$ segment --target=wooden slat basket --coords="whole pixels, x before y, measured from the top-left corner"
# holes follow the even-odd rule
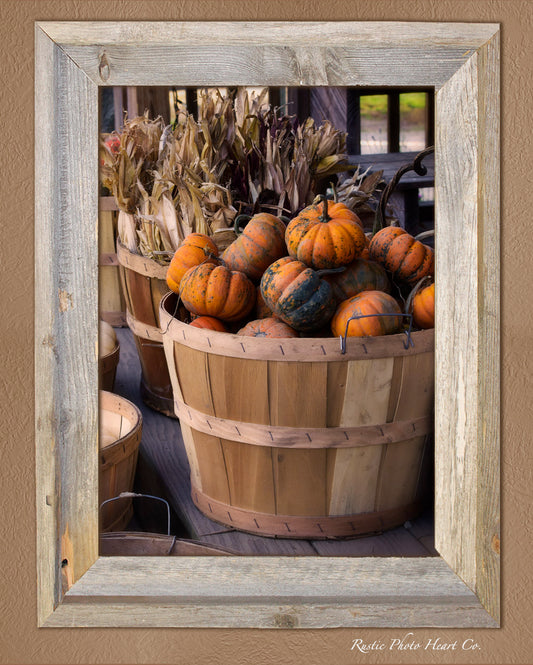
[[[140,410],[129,400],[107,391],[100,390],[99,423],[100,438],[99,445],[99,504],[101,505],[107,500],[117,496],[123,492],[132,492],[142,432],[142,416]],[[105,504],[100,511],[100,528],[102,532],[123,530],[133,516],[132,498]]]
[[[171,383],[166,363],[159,323],[159,307],[162,296],[170,291],[166,283],[166,268],[147,257],[132,253],[117,240],[117,256],[120,267],[121,284],[126,305],[126,320],[133,334],[141,366],[141,397],[148,406],[168,416],[174,417],[174,412]]]
[[[113,391],[120,354],[120,345],[118,340],[113,350],[99,358],[99,385],[102,390],[111,392]]]
[[[130,531],[123,532],[104,533],[100,535],[100,556],[221,556],[238,555],[239,553],[219,546],[209,545],[190,539],[177,538],[173,535]]]
[[[434,330],[414,332],[406,349],[406,334],[361,339],[349,338],[343,355],[338,338],[266,339],[240,336],[192,327],[175,318],[176,296],[171,293],[162,299],[160,315],[166,356],[173,387],[175,405],[190,466],[192,499],[197,507],[211,519],[233,528],[261,535],[295,538],[329,538],[352,537],[393,528],[416,516],[422,508],[421,497],[425,453],[433,426],[434,368]]]

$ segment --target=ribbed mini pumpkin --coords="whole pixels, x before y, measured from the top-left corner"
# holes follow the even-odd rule
[[[188,269],[205,261],[216,263],[215,258],[218,257],[218,250],[214,242],[209,236],[198,233],[192,233],[185,237],[185,238],[180,246],[175,252],[167,269],[166,280],[168,286],[174,293],[179,293],[179,287],[181,280]]]
[[[290,257],[283,257],[267,268],[261,280],[261,292],[265,301],[275,315],[296,330],[304,332],[319,329],[329,321],[335,309],[335,302],[330,285],[315,271],[308,267],[303,263]]]
[[[376,261],[392,274],[395,279],[408,284],[413,284],[426,275],[433,274],[434,253],[432,248],[420,242],[400,227],[389,226],[381,229],[374,235],[370,243],[370,258]]]
[[[365,291],[342,302],[338,307],[331,321],[331,329],[334,336],[362,337],[369,336],[378,336],[396,333],[402,328],[402,312],[396,300],[389,294],[379,291]],[[364,316],[369,318],[359,318],[348,321],[353,316]],[[401,316],[392,316],[396,314]]]
[[[299,333],[291,327],[276,317],[268,317],[248,322],[243,328],[238,331],[238,335],[257,337],[280,338],[298,337]]]
[[[224,251],[221,258],[226,266],[233,270],[239,270],[248,276],[251,280],[258,281],[267,267],[273,262],[287,254],[285,243],[285,224],[277,217],[268,213],[258,213],[249,220],[242,232],[239,231],[239,216],[235,223],[235,232],[240,234]]]
[[[243,273],[231,270],[227,267],[210,263],[203,263],[189,269],[182,278],[180,285],[180,297],[186,309],[194,314],[212,316],[223,321],[237,321],[247,316],[254,307],[256,294],[254,285]]]
[[[357,258],[341,272],[328,275],[324,275],[324,279],[329,282],[332,288],[334,296],[339,303],[363,291],[374,290],[390,292],[390,282],[386,271],[381,265],[374,261]]]
[[[194,327],[212,330],[222,332],[228,332],[227,328],[222,321],[214,317],[205,315],[203,316],[198,316],[189,324]]]
[[[421,289],[414,295],[413,302],[413,321],[418,328],[428,329],[434,327],[435,321],[435,286],[434,283]]]
[[[347,265],[364,251],[366,244],[366,239],[358,216],[343,204],[332,201],[322,197],[321,203],[313,204],[304,209],[288,224],[285,235],[285,239],[289,255],[314,269],[323,269],[334,268]]]

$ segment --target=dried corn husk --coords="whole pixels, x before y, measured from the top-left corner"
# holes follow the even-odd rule
[[[122,220],[120,225],[125,242],[132,246],[135,237],[138,252],[164,263],[186,235],[196,232],[218,237],[218,242],[226,242],[233,234],[231,227],[238,211],[255,212],[264,209],[277,214],[293,215],[311,202],[319,183],[337,173],[350,168],[344,155],[345,135],[326,122],[318,128],[311,118],[300,124],[291,116],[281,116],[267,102],[268,89],[264,89],[250,96],[245,88],[239,88],[233,96],[203,91],[199,94],[199,120],[181,109],[173,126],[164,127],[161,117],[151,121],[147,114],[130,120],[126,117],[120,139],[120,150],[115,154],[102,143],[100,150],[102,183],[111,190],[120,209],[131,216]]]
[[[117,221],[117,231],[118,237],[122,245],[124,245],[131,253],[138,253],[138,244],[136,222],[133,214],[125,212],[124,210],[119,210]]]
[[[350,177],[344,179],[340,184],[336,186],[336,197],[338,201],[343,203],[357,214],[362,221],[365,228],[372,228],[380,196],[376,196],[376,192],[379,186],[384,184],[382,170],[368,174],[370,168],[362,173],[358,167],[354,174]],[[387,206],[387,213],[386,218],[389,223],[393,222],[396,218],[390,206]]]

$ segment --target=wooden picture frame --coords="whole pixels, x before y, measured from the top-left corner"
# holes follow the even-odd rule
[[[41,22],[36,24],[35,139],[35,195],[36,282],[35,317],[38,621],[40,626],[151,626],[295,628],[408,626],[499,627],[499,25],[466,23],[352,22],[239,23]],[[97,365],[98,297],[98,86],[172,85],[179,81],[182,86],[246,85],[295,86],[435,86],[436,95],[436,412],[435,529],[438,558],[145,557],[98,557]]]

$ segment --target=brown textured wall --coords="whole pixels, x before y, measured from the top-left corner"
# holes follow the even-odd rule
[[[531,437],[532,367],[527,354],[533,340],[529,285],[532,281],[531,236],[527,226],[531,216],[532,149],[531,70],[527,58],[533,36],[533,2],[526,0],[380,0],[240,1],[209,0],[139,1],[39,1],[0,0],[1,62],[0,106],[5,147],[0,158],[1,216],[0,269],[2,280],[2,354],[0,390],[2,441],[0,547],[2,555],[0,605],[0,663],[193,663],[197,664],[334,663],[341,665],[358,662],[493,663],[530,663],[533,650],[532,613],[531,519],[532,473]],[[482,648],[474,652],[418,653],[380,652],[365,655],[349,650],[354,637],[386,640],[406,634],[403,630],[262,631],[258,630],[153,630],[36,629],[33,401],[33,21],[37,20],[111,20],[128,20],[276,20],[405,20],[495,22],[502,24],[502,349],[503,627],[499,630],[414,630],[417,639],[439,636],[444,642],[473,637]]]

